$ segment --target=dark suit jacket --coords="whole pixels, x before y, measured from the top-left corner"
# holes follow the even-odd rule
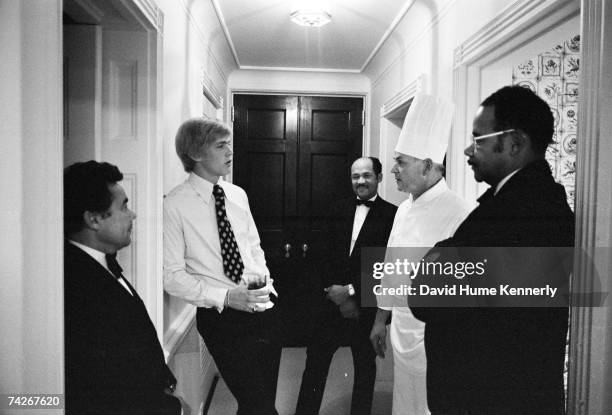
[[[331,207],[329,217],[327,238],[329,243],[327,251],[328,256],[324,282],[325,287],[334,284],[344,285],[352,283],[356,291],[355,299],[360,305],[361,293],[361,247],[386,247],[397,207],[378,196],[374,202],[374,206],[370,208],[350,256],[349,255],[354,218],[356,207],[355,202],[356,198],[352,197],[340,200]],[[376,307],[370,307],[366,312],[375,313]]]
[[[568,324],[568,308],[502,308],[456,309],[420,308],[411,306],[414,316],[425,322],[425,345],[427,357],[427,383],[428,403],[431,411],[453,408],[469,409],[477,413],[563,414],[563,376],[564,354]],[[563,186],[555,182],[546,161],[542,160],[527,165],[512,177],[493,198],[493,187],[479,199],[480,204],[459,227],[452,237],[436,245],[443,247],[570,247],[574,245],[574,214],[568,206]]]
[[[74,245],[66,242],[64,267],[65,289],[65,361],[67,414],[180,414],[180,404],[175,398],[165,394],[164,389],[176,381],[166,364],[155,330],[143,302],[137,295],[133,297],[93,258]]]

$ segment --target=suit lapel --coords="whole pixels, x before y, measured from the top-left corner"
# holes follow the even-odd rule
[[[66,251],[70,250],[79,262],[83,263],[87,268],[91,269],[91,273],[83,273],[83,276],[95,280],[95,285],[102,285],[113,291],[120,291],[121,295],[140,300],[140,299],[136,291],[125,277],[124,280],[134,295],[130,295],[121,284],[119,281],[114,281],[114,276],[98,262],[84,251],[68,242],[66,242]]]

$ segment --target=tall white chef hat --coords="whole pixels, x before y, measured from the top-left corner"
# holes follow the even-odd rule
[[[447,149],[454,109],[454,104],[442,98],[430,95],[418,94],[413,100],[408,110],[395,150],[397,152],[420,159],[430,158],[435,163],[442,164]]]

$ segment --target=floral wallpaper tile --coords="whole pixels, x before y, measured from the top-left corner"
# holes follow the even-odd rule
[[[553,138],[555,143],[549,146],[546,153],[546,159],[549,163],[555,179],[565,187],[568,198],[568,202],[573,210],[575,202],[575,172],[576,138],[579,88],[580,54],[580,35],[575,35],[538,55],[525,60],[514,67],[512,71],[513,84],[528,88],[535,92],[548,103],[553,114],[555,131]]]

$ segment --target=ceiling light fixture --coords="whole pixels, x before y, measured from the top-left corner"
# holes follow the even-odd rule
[[[320,27],[330,22],[331,20],[331,15],[326,11],[322,9],[318,9],[306,7],[292,11],[290,15],[292,21],[297,24],[302,26],[311,27]]]

